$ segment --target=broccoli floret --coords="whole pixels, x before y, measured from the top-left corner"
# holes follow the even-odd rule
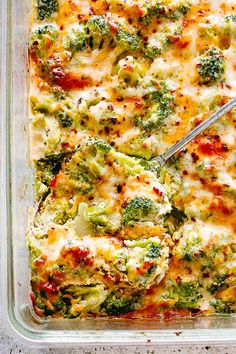
[[[157,258],[161,256],[161,253],[160,244],[155,244],[154,242],[150,242],[152,243],[149,243],[147,250],[147,252],[146,256],[149,258],[153,259]]]
[[[120,25],[117,33],[116,38],[116,39],[119,45],[123,47],[125,48],[123,49],[134,51],[138,49],[140,45],[140,39],[137,35],[130,33],[126,32]]]
[[[174,206],[172,206],[172,209],[170,214],[174,219],[177,225],[179,226],[183,224],[187,217],[185,213],[183,212],[185,211],[180,210]]]
[[[40,27],[33,31],[31,35],[30,48],[30,52],[32,56],[36,56],[37,58],[44,59],[45,57],[48,53],[48,49],[54,44],[57,39],[59,34],[57,29],[55,26],[51,25],[46,25],[41,27]]]
[[[234,15],[227,15],[225,18],[226,22],[227,22],[231,21],[236,22],[236,14],[232,14]]]
[[[88,41],[89,44],[92,49],[95,48],[99,47],[101,49],[105,41],[108,39],[110,30],[106,21],[104,17],[102,16],[92,16],[87,22],[85,27],[89,36]]]
[[[198,306],[199,305],[199,301],[202,296],[199,292],[199,283],[192,283],[194,282],[184,283],[185,282],[178,284],[176,287],[176,292],[178,295],[178,300],[175,304],[176,307],[183,308],[193,308]]]
[[[61,312],[64,318],[65,317],[69,317],[67,316],[69,313],[70,305],[70,301],[68,301],[68,299],[62,297],[64,296],[61,296],[61,298],[60,296],[54,304],[53,302],[53,305],[56,311]]]
[[[212,300],[210,303],[215,309],[217,313],[224,314],[229,314],[234,312],[233,308],[232,310],[231,307],[231,303],[224,301],[221,299],[214,299],[216,300]]]
[[[64,317],[70,317],[68,318],[76,317],[83,312],[95,312],[99,310],[100,306],[105,300],[107,295],[107,291],[103,284],[91,285],[74,285],[70,285],[60,289],[63,295],[63,302],[67,297],[67,302],[69,299],[69,304],[67,307],[67,311]]]
[[[84,29],[85,28],[81,28],[77,30],[72,30],[72,32],[70,36],[68,37],[67,46],[66,48],[73,53],[85,50],[87,47],[87,35]]]
[[[60,101],[58,102],[65,100],[66,98],[66,93],[64,91],[60,90],[56,90],[52,92],[54,97],[55,97],[56,101]]]
[[[44,176],[41,176],[41,180],[48,186],[51,180],[60,170],[62,163],[64,159],[68,154],[68,152],[62,152],[58,154],[48,155],[43,158],[42,158],[35,162],[36,170],[42,172]]]
[[[58,103],[53,100],[53,98],[49,96],[40,97],[31,95],[30,100],[31,108],[34,114],[38,112],[46,115],[55,113],[57,110]]]
[[[227,278],[227,274],[220,274],[216,276],[211,284],[208,288],[209,292],[213,295],[217,293],[217,292],[221,290],[225,287],[226,287],[225,281]]]
[[[90,32],[94,34],[96,34],[94,33],[100,34],[104,36],[109,33],[109,28],[107,23],[104,17],[102,16],[94,16],[90,18],[87,23],[86,26],[89,31]]]
[[[66,223],[69,218],[73,216],[71,215],[70,210],[70,205],[66,198],[62,198],[56,202],[56,211],[55,216],[53,220],[53,222],[57,223],[62,225]],[[54,205],[53,206],[54,208]]]
[[[125,249],[121,249],[116,253],[119,255],[116,262],[116,267],[121,265],[123,267],[120,270],[126,274],[129,282],[134,285],[147,288],[151,287],[155,282],[156,286],[163,278],[168,267],[168,260],[169,250],[164,243],[163,244],[157,236],[144,239],[132,240],[125,240],[124,243],[127,248]]]
[[[117,164],[124,168],[124,173],[125,173],[132,176],[136,175],[142,172],[143,172],[144,168],[141,165],[142,160],[134,157],[128,156],[126,154],[114,151],[113,150],[111,154]]]
[[[58,0],[36,0],[36,2],[37,16],[39,20],[43,20],[47,18],[50,18],[54,13],[58,11]]]
[[[123,210],[122,215],[123,220],[123,224],[131,226],[135,224],[136,222],[144,220],[151,216],[154,211],[156,210],[154,202],[150,199],[145,197],[135,197],[137,198],[132,199]]]
[[[184,15],[186,15],[189,11],[191,7],[191,3],[189,2],[184,2],[181,4],[180,5],[177,10]]]
[[[56,113],[56,117],[59,121],[61,127],[63,128],[67,128],[71,126],[73,122],[73,120],[69,115],[69,114],[63,111],[60,111]]]
[[[71,159],[65,166],[64,173],[70,177],[70,183],[73,188],[83,194],[87,194],[91,192],[93,188],[93,184],[97,182],[101,176],[103,176],[106,172],[106,155],[110,150],[111,148],[108,144],[101,140],[92,139],[86,141],[82,143],[78,150],[74,153]]]
[[[153,105],[147,112],[146,116],[141,118],[137,117],[136,124],[140,125],[147,131],[151,131],[151,130],[160,128],[164,122],[164,121],[173,111],[173,105],[174,99],[172,93],[164,82],[160,82],[160,90],[156,89],[155,87],[151,85],[148,93],[144,97],[148,103]]]
[[[126,295],[118,291],[114,291],[108,295],[107,299],[103,302],[102,307],[107,314],[110,315],[116,316],[126,314],[135,310],[137,306],[140,299],[140,294],[136,293],[132,295]]]
[[[136,86],[144,74],[145,70],[141,63],[132,56],[126,56],[125,58],[120,60],[117,65],[118,69],[118,77],[121,81],[121,86],[122,88],[126,88],[128,84],[134,86]]]
[[[199,302],[202,297],[202,296],[199,290],[201,287],[201,283],[197,282],[183,280],[178,282],[171,281],[164,296],[164,298],[169,298],[175,300],[175,304],[174,306],[178,308],[195,308],[199,306]]]
[[[161,256],[161,248],[160,241],[159,239],[154,241],[153,239],[139,239],[141,240],[131,241],[126,241],[126,244],[131,248],[139,247],[140,248],[144,248],[146,249],[145,256],[146,257],[153,259],[158,258]]]
[[[159,3],[158,3],[153,6],[149,6],[147,10],[147,12],[145,16],[139,18],[139,21],[146,25],[150,23],[154,17],[157,18],[163,18],[167,17],[167,14],[168,10],[166,7]]]
[[[47,299],[45,299],[39,294],[34,293],[35,297],[35,301],[34,306],[36,310],[36,311],[40,316],[43,313],[44,316],[52,316],[55,312],[55,310],[47,306]]]
[[[161,47],[155,46],[148,44],[145,48],[145,56],[148,58],[153,60],[157,57],[161,55],[162,51]]]
[[[225,59],[223,54],[220,50],[215,47],[211,47],[213,48],[207,50],[200,58],[200,60],[198,64],[197,65],[197,69],[200,77],[200,81],[204,84],[212,85],[217,82],[222,81],[223,81],[225,72]]]
[[[86,210],[86,218],[89,223],[92,224],[96,232],[103,233],[113,233],[117,231],[120,227],[120,216],[118,213],[114,213],[111,203],[105,201],[92,206],[89,206]]]
[[[40,257],[42,253],[42,251],[35,246],[31,244],[29,244],[28,248],[29,246],[30,260],[31,264],[32,264],[34,260]]]
[[[94,142],[94,146],[97,147],[95,148],[105,153],[107,153],[111,150],[111,146],[109,144],[102,140],[95,140]]]

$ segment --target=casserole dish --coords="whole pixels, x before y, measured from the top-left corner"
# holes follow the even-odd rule
[[[35,316],[32,310],[29,299],[29,285],[28,254],[25,245],[25,232],[28,217],[27,208],[33,205],[32,175],[28,163],[28,94],[28,63],[27,52],[29,32],[29,21],[30,1],[19,2],[15,0],[3,0],[1,4],[1,100],[1,189],[2,255],[3,313],[14,333],[24,343],[41,346],[46,345],[115,345],[124,344],[128,345],[147,344],[185,344],[189,343],[228,344],[236,342],[236,317],[227,315],[179,319],[171,321],[159,322],[154,319],[84,319],[66,320],[42,319]]]

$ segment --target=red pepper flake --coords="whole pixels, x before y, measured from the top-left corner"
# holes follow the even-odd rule
[[[223,152],[228,152],[229,150],[228,146],[226,144],[222,144],[222,146],[221,147]]]
[[[143,17],[145,14],[144,10],[139,5],[135,5],[133,6],[134,8],[133,9],[135,13],[138,17]]]
[[[181,284],[182,280],[183,279],[179,276],[177,276],[176,281],[177,284]]]
[[[94,264],[93,259],[92,257],[88,257],[90,258],[86,258],[84,261],[84,265],[88,266],[92,266]]]
[[[126,208],[128,204],[128,202],[126,201],[124,201],[121,206],[123,207],[121,208]]]
[[[119,26],[114,20],[110,19],[108,23],[112,32],[115,33],[117,33],[119,28]]]
[[[192,155],[191,156],[194,164],[195,163],[197,162],[199,158],[195,152],[194,152],[190,154]]]
[[[208,142],[209,143],[203,143],[199,144],[199,148],[200,152],[204,154],[204,155],[208,155],[208,156],[216,154],[216,148],[212,143]]]
[[[33,305],[35,305],[35,301],[36,301],[34,293],[31,293],[30,296],[31,300]]]
[[[142,99],[138,97],[136,98],[135,99],[135,104],[136,108],[139,108],[140,109],[144,107],[144,103]]]
[[[57,183],[58,175],[57,175],[55,176],[54,176],[50,183],[50,188],[55,188]]]
[[[114,111],[114,106],[111,104],[110,103],[107,107],[110,111]]]
[[[125,70],[131,72],[135,71],[134,70],[134,67],[131,65],[129,65],[125,64],[124,67]]]
[[[70,144],[67,142],[63,142],[62,144],[62,148],[65,149],[66,149],[70,148]]]
[[[45,282],[47,283],[42,283],[40,284],[40,288],[44,291],[49,294],[53,294],[53,293],[57,292],[57,286],[51,282]]]
[[[157,187],[153,187],[153,191],[157,194],[161,196],[163,195],[163,192],[158,189]]]
[[[39,258],[35,259],[34,263],[36,267],[39,267],[45,264],[46,262],[46,258],[42,256]]]

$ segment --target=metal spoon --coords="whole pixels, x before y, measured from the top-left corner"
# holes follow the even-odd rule
[[[236,97],[234,97],[225,104],[206,119],[196,127],[187,134],[164,153],[156,157],[152,158],[149,162],[154,167],[152,168],[157,169],[165,165],[166,161],[171,157],[182,149],[193,139],[201,133],[220,118],[226,113],[232,109],[236,104]]]

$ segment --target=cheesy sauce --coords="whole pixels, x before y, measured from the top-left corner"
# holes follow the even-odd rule
[[[27,233],[31,270],[32,302],[37,315],[68,318],[104,316],[146,317],[167,318],[179,316],[220,313],[228,314],[236,312],[236,140],[236,112],[233,110],[198,137],[160,169],[151,162],[152,157],[158,156],[236,94],[236,6],[235,1],[185,0],[34,0],[32,8],[31,37],[29,46],[30,64],[30,127],[31,162],[35,172],[36,206]]]

